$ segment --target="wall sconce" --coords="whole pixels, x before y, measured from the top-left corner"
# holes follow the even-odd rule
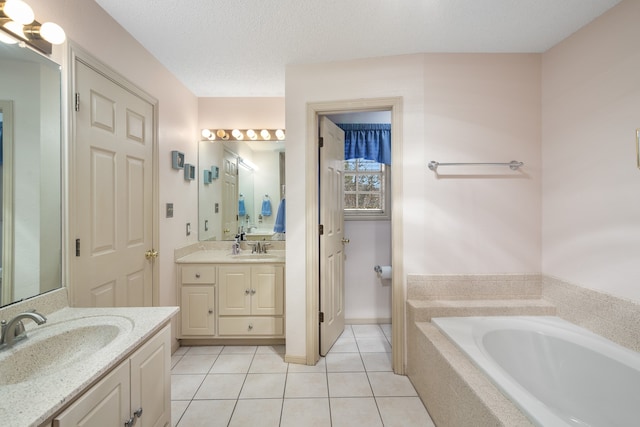
[[[0,29],[6,33],[24,42],[43,53],[48,55],[52,53],[52,44],[62,44],[67,39],[64,30],[58,25],[52,22],[41,23],[35,20],[35,14],[29,5],[21,0],[0,0]],[[2,36],[0,40],[6,43],[11,43],[11,38]]]
[[[229,140],[230,136],[239,141],[247,139],[254,141],[267,141],[272,140],[283,141],[285,138],[285,131],[282,129],[263,129],[258,132],[253,129],[235,129],[231,130],[225,129],[202,129],[201,133],[203,140],[208,140],[213,141],[217,139],[225,140]]]

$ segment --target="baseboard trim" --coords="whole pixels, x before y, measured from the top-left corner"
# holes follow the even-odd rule
[[[374,324],[391,324],[392,322],[391,318],[373,318],[369,319],[345,319],[345,324],[355,325]]]
[[[306,365],[307,361],[306,356],[296,356],[286,355],[285,353],[284,361],[288,363],[290,363]]]

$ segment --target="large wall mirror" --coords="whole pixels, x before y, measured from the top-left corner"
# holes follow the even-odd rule
[[[239,231],[244,231],[248,239],[257,240],[283,239],[285,235],[273,233],[277,212],[285,191],[284,163],[285,141],[199,141],[198,162],[198,172],[199,198],[198,203],[199,219],[198,236],[200,241],[215,240],[233,240]],[[209,174],[212,170],[216,171],[209,180]]]
[[[7,44],[0,42],[0,138],[1,142],[0,173],[2,185],[1,265],[0,305],[5,305],[44,293],[62,286],[61,199],[61,79],[60,66],[47,58],[18,44]]]

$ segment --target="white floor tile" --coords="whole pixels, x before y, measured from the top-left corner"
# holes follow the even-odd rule
[[[329,405],[329,400],[325,398],[321,399],[291,399],[285,398],[283,405],[281,422],[280,427],[331,427],[331,419]]]
[[[280,354],[256,354],[253,358],[249,371],[249,373],[287,373],[288,363],[284,362],[284,357]]]
[[[344,352],[356,353],[359,351],[356,342],[355,338],[351,336],[346,336],[338,338],[330,350],[331,353]]]
[[[172,368],[181,360],[183,356],[181,355],[175,355],[175,354],[171,356],[171,368]]]
[[[254,356],[247,354],[220,354],[217,358],[210,371],[210,373],[247,373],[251,364],[252,360]]]
[[[238,399],[242,387],[245,379],[246,375],[242,374],[208,374],[196,394],[194,399]]]
[[[313,366],[294,363],[289,363],[288,372],[291,373],[303,373],[326,372],[326,360],[324,357],[320,357],[319,361]]]
[[[248,399],[238,401],[230,422],[228,427],[278,427],[280,422],[282,405],[283,399]]]
[[[187,355],[183,356],[180,361],[176,364],[172,370],[172,374],[204,374],[208,373],[218,356],[216,355],[199,355],[191,356],[189,352]]]
[[[384,371],[392,371],[392,353],[388,353],[362,353],[361,355],[365,368],[367,372]]]
[[[180,356],[184,355],[188,351],[190,347],[180,347],[171,355],[176,356]]]
[[[345,327],[340,337],[345,337],[349,336],[352,337],[354,336],[352,328],[352,325],[345,325]]]
[[[391,347],[387,339],[383,335],[378,337],[372,337],[356,338],[358,348],[361,353],[382,352],[391,352]]]
[[[394,374],[393,372],[370,372],[368,374],[370,383],[376,397],[381,396],[418,396],[408,377]]]
[[[385,427],[436,427],[432,421],[422,402],[419,397],[381,397],[376,399],[381,416]]]
[[[257,350],[257,346],[225,346],[220,354],[255,354],[256,350]]]
[[[364,397],[373,396],[372,390],[366,373],[355,373],[350,372],[346,373],[327,373],[328,378],[329,396],[332,397]]]
[[[285,398],[299,398],[328,397],[328,392],[327,375],[324,373],[288,373],[286,381]]]
[[[384,334],[380,326],[376,325],[352,325],[352,329],[355,337],[357,338],[372,337],[384,337]]]
[[[179,421],[183,415],[185,411],[191,402],[191,401],[187,400],[181,401],[174,400],[176,401],[171,401],[171,423],[172,427],[176,427]]]
[[[263,346],[258,346],[256,353],[257,354],[283,354],[284,356],[286,348],[285,345],[261,345]]]
[[[362,372],[365,370],[359,353],[330,353],[326,356],[327,372]]]
[[[331,398],[330,403],[332,427],[381,427],[383,426],[374,398]]]
[[[246,378],[240,394],[240,399],[274,398],[283,398],[284,393],[286,374],[248,374]]]
[[[202,383],[205,378],[205,375],[171,375],[171,400],[191,400]]]
[[[229,421],[236,404],[236,400],[193,400],[179,422],[178,427],[226,427]]]
[[[189,348],[188,354],[189,356],[200,355],[215,355],[220,354],[224,346],[194,346]]]

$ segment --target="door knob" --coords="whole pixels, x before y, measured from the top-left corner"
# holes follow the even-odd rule
[[[342,242],[343,244],[347,244],[351,241],[347,238],[342,238]]]
[[[145,257],[148,261],[149,260],[157,258],[159,252],[153,249],[151,249],[145,252]]]

